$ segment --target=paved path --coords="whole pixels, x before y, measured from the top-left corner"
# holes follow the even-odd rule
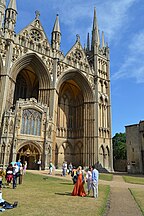
[[[133,197],[130,192],[128,188],[139,188],[142,190],[144,190],[144,185],[134,184],[126,183],[123,179],[121,175],[113,175],[113,180],[111,181],[105,181],[101,180],[100,179],[99,184],[103,184],[110,185],[110,192],[111,190],[110,197],[110,204],[109,209],[106,215],[109,216],[143,216]],[[71,176],[67,175],[66,177],[62,177],[60,174],[62,173],[60,171],[56,171],[54,177],[60,178],[71,179]],[[48,175],[48,171],[27,170],[29,171],[27,172],[31,172],[44,175]]]

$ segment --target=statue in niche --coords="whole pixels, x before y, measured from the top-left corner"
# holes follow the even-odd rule
[[[48,154],[51,154],[51,145],[49,143],[48,150]]]

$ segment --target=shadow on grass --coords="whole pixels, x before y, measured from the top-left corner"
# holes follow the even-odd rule
[[[43,180],[48,180],[50,178],[46,177],[43,177]]]
[[[64,195],[68,196],[72,196],[70,192],[65,192],[63,193],[54,193],[57,195],[61,195],[66,196]]]
[[[63,182],[59,184],[68,185],[74,185],[70,182]]]

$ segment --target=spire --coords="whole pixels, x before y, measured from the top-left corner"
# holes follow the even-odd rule
[[[8,7],[8,9],[12,9],[16,11],[17,11],[16,2],[16,0],[10,0]]]
[[[106,47],[105,46],[104,36],[104,32],[102,30],[102,48]]]
[[[4,28],[12,32],[14,32],[15,25],[16,23],[17,9],[16,4],[16,0],[10,0],[8,7],[7,7],[5,15]]]
[[[59,32],[60,34],[60,27],[59,22],[59,18],[58,14],[57,14],[55,23],[53,28],[53,32]]]
[[[52,33],[52,37],[51,44],[53,49],[60,50],[61,35],[59,22],[59,18],[58,14],[57,14],[53,29]]]
[[[87,51],[90,51],[90,39],[89,34],[88,32],[87,39]]]
[[[96,29],[98,25],[97,24],[96,9],[95,7],[94,10],[94,14],[93,25],[93,29]]]
[[[0,0],[0,28],[4,27],[3,26],[4,19],[6,6],[6,0]]]
[[[93,25],[92,34],[92,38],[91,49],[94,50],[95,43],[97,43],[97,45],[100,45],[100,41],[99,34],[98,26],[96,14],[96,8],[94,8],[94,12]]]

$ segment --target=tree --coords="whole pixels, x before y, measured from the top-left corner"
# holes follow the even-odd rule
[[[112,138],[113,148],[113,156],[115,160],[120,159],[125,160],[123,159],[127,159],[127,155],[126,142],[126,134],[124,133],[116,133],[114,137]]]

